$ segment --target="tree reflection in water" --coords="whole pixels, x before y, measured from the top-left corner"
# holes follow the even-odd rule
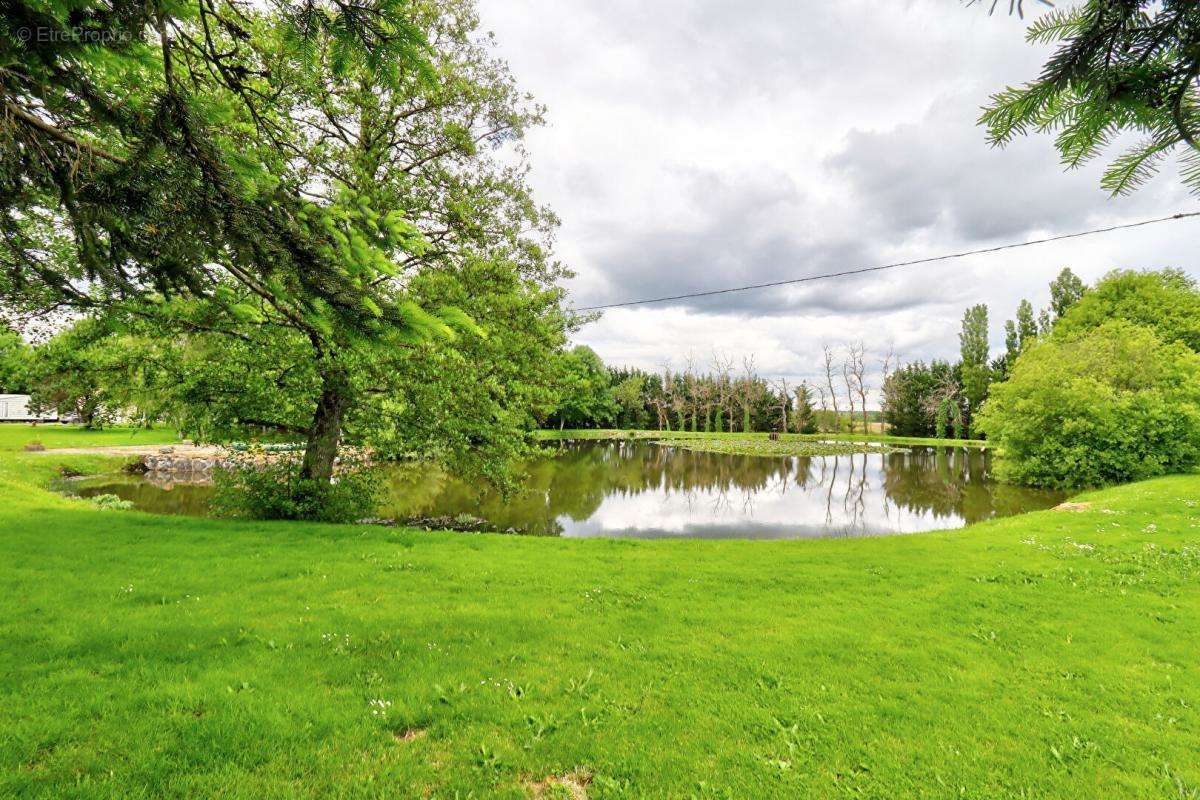
[[[542,535],[592,536],[596,535],[765,538],[839,536],[907,532],[950,527],[1054,505],[1062,499],[1058,494],[998,484],[991,478],[988,453],[979,449],[917,447],[897,452],[815,457],[766,457],[697,452],[642,441],[568,442],[527,463],[519,488],[506,497],[480,483],[458,479],[428,465],[396,465],[389,468],[388,500],[380,515],[402,518],[471,516],[483,518],[495,529]],[[87,484],[79,494],[115,493],[144,509],[170,513],[204,513],[211,486],[174,487],[169,492],[138,478]]]
[[[498,528],[542,535],[739,535],[770,536],[856,535],[947,527],[1054,505],[1060,498],[1055,494],[994,483],[989,470],[989,455],[982,449],[921,447],[897,452],[815,457],[767,457],[698,452],[637,441],[567,443],[528,463],[522,489],[507,498],[485,488],[422,471],[426,477],[395,482],[391,510],[401,516],[435,516],[468,513],[487,519]],[[422,484],[437,480],[437,491],[422,489]]]

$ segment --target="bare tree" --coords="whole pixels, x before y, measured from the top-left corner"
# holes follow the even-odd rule
[[[754,355],[743,357],[743,376],[739,381],[738,401],[742,411],[742,425],[744,434],[750,432],[752,410],[761,390],[761,384],[757,376]]]
[[[712,428],[712,412],[715,402],[716,384],[714,380],[706,376],[698,384],[696,388],[696,402],[703,416],[703,432],[710,432]]]
[[[841,369],[849,406],[849,431],[853,432],[855,421],[855,385],[851,362],[853,351],[852,347],[848,347],[842,362]]]
[[[887,405],[887,395],[889,391],[889,378],[892,372],[899,367],[899,358],[895,351],[894,341],[889,341],[888,349],[886,354],[881,362],[881,390],[885,396],[883,405]],[[884,426],[886,431],[886,419],[880,424]]]
[[[899,366],[899,357],[895,352],[894,341],[890,341],[885,355],[881,362],[881,380],[886,381],[891,372]]]
[[[832,407],[834,421],[833,424],[833,431],[837,431],[840,427],[840,412],[837,400],[837,393],[834,387],[834,357],[833,352],[829,345],[823,343],[824,366],[827,386]],[[822,397],[822,403],[824,406],[824,400]]]
[[[866,382],[865,347],[861,340],[848,347],[848,362],[850,379],[858,396],[863,424],[863,433],[870,432],[866,402],[866,398],[870,388]]]
[[[651,393],[651,402],[656,412],[659,430],[671,431],[669,414],[670,408],[670,396],[672,381],[672,374],[668,364],[664,364],[662,378],[662,392]]]
[[[779,393],[780,431],[786,433],[789,429],[789,418],[788,414],[791,401],[791,390],[788,382],[786,378],[779,378],[772,383]]]
[[[714,374],[716,378],[715,395],[716,408],[728,417],[729,432],[733,432],[733,409],[734,405],[731,376],[733,365],[732,358],[714,351],[712,360]]]
[[[682,431],[686,429],[686,413],[688,406],[688,399],[683,377],[677,374],[672,374],[668,368],[664,374],[664,391],[670,411],[674,412],[677,424],[677,430]]]
[[[698,429],[697,421],[699,413],[699,386],[703,381],[696,375],[694,355],[690,351],[685,361],[685,381],[687,397],[687,406],[691,414],[691,429],[694,433]]]

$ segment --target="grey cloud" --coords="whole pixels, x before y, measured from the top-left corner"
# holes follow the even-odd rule
[[[988,242],[999,239],[1017,239],[1037,229],[1059,232],[1082,228],[1097,214],[1133,215],[1161,210],[1178,195],[1162,180],[1131,197],[1111,198],[1099,188],[1103,161],[1066,173],[1048,136],[1017,140],[1004,149],[989,147],[974,120],[969,97],[959,96],[938,101],[919,124],[904,124],[883,132],[850,131],[844,149],[826,162],[831,171],[845,180],[860,206],[860,212],[878,236],[906,236],[932,228],[943,237],[967,243]]]
[[[1187,201],[1175,175],[1166,174],[1131,197],[1111,201],[1099,187],[1100,163],[1065,173],[1048,135],[1021,140],[1004,150],[990,149],[975,120],[989,93],[1036,75],[1046,51],[1024,44],[1020,20],[938,0],[821,3],[763,0],[751,10],[725,0],[480,0],[486,25],[493,28],[521,86],[549,105],[550,126],[530,135],[529,150],[537,196],[562,216],[558,251],[580,277],[569,286],[579,306],[771,281],[975,248],[1174,211]],[[685,352],[717,326],[744,351],[795,351],[797,374],[810,369],[808,357],[822,340],[904,341],[907,358],[953,355],[963,306],[989,302],[994,336],[1021,296],[1043,305],[1047,280],[1066,263],[1091,280],[1113,266],[1146,267],[1168,262],[1195,271],[1191,231],[1179,225],[825,282],[719,296],[607,314],[582,334],[607,358],[635,358],[645,367]]]

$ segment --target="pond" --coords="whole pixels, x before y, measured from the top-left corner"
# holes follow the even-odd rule
[[[526,477],[519,490],[506,499],[491,489],[427,466],[395,465],[388,467],[387,501],[379,516],[402,519],[468,515],[486,520],[489,529],[536,535],[660,538],[815,538],[906,533],[958,527],[987,519],[1051,507],[1062,501],[1063,494],[1001,484],[992,479],[989,452],[979,448],[911,447],[900,451],[806,457],[771,457],[702,453],[640,441],[577,441],[554,445],[525,465]],[[70,492],[83,496],[114,494],[149,512],[204,515],[213,491],[211,485],[157,482],[138,476],[108,476],[71,483]]]

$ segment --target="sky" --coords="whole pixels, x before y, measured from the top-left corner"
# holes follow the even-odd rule
[[[1034,135],[1000,150],[989,146],[977,119],[991,92],[1035,77],[1049,50],[1024,42],[1024,25],[1040,12],[1026,2],[1026,21],[952,0],[875,1],[725,0],[479,0],[482,28],[492,33],[519,86],[548,107],[548,124],[527,135],[533,190],[562,218],[555,253],[577,274],[566,284],[576,307],[785,279],[990,246],[1198,209],[1200,199],[1187,194],[1173,165],[1133,196],[1113,199],[1098,186],[1104,159],[1071,172],[1062,168],[1050,135]],[[850,278],[603,312],[574,336],[610,364],[655,369],[708,365],[715,351],[738,362],[751,355],[763,377],[815,380],[823,344],[838,348],[861,339],[875,368],[891,348],[904,360],[957,357],[961,315],[968,305],[988,303],[994,355],[1003,350],[1003,324],[1023,297],[1039,308],[1048,304],[1048,282],[1066,265],[1090,283],[1113,268],[1178,267],[1200,277],[1199,219]]]

